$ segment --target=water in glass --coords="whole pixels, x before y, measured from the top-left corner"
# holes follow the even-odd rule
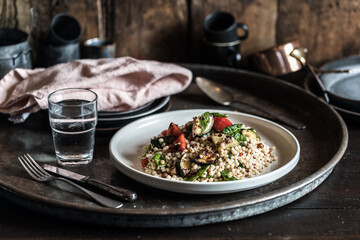
[[[56,104],[49,113],[50,127],[51,125],[57,159],[59,164],[66,165],[77,165],[88,164],[93,159],[94,138],[95,128],[97,119],[96,118],[96,108],[85,104],[89,101],[81,100],[66,100]]]

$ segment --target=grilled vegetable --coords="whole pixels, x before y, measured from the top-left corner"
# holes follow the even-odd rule
[[[228,118],[224,117],[214,117],[214,121],[213,128],[216,132],[220,132],[221,133],[225,127],[228,127],[233,125],[231,121]]]
[[[169,136],[174,136],[172,137],[177,138],[183,133],[178,126],[179,125],[174,124],[176,123],[171,122],[168,128],[167,133],[166,135]]]
[[[213,164],[218,160],[218,157],[208,145],[197,157],[193,159],[194,162],[200,165],[204,165]]]
[[[185,136],[186,135],[182,134],[169,146],[169,151],[171,152],[182,151],[186,149],[186,141]]]
[[[162,137],[161,137],[151,140],[151,146],[153,147],[162,148],[162,144],[165,143],[167,146],[170,143],[173,138],[174,137],[168,136],[164,136]]]
[[[148,162],[148,159],[147,158],[143,158],[141,161],[141,164],[143,168],[147,166]]]
[[[257,134],[255,129],[243,129],[242,131],[241,129],[241,134],[245,135],[247,138],[252,139],[258,139],[260,142],[260,138],[258,134]]]
[[[213,142],[217,148],[217,151],[220,152],[232,147],[238,146],[239,144],[239,142],[234,138],[228,135],[221,133],[216,133],[210,136]]]
[[[210,166],[211,165],[205,165],[207,166],[203,166],[194,176],[191,177],[187,177],[183,179],[186,181],[194,181],[200,177],[207,171]]]
[[[176,168],[179,173],[179,174],[181,177],[185,177],[190,171],[191,165],[191,161],[187,154],[183,154],[179,162],[176,163]]]
[[[192,131],[192,137],[202,136],[203,135],[209,132],[212,128],[214,123],[214,119],[213,115],[208,112],[206,112],[199,116],[195,117],[193,122]]]
[[[165,159],[163,155],[159,153],[157,153],[153,156],[152,160],[153,159],[157,165],[163,167],[161,166],[166,166],[166,164],[167,164]]]
[[[184,129],[183,133],[184,133],[186,137],[191,135],[192,133],[192,123],[188,123],[186,124],[185,125]]]

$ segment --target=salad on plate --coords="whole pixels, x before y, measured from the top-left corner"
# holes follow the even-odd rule
[[[229,120],[226,114],[211,112],[206,112],[199,116],[194,116],[192,120],[180,126],[173,122],[171,122],[167,129],[151,139],[149,143],[144,146],[144,153],[140,156],[143,172],[157,177],[180,181],[205,182],[216,182],[240,180],[246,178],[250,178],[261,173],[265,167],[269,167],[272,162],[277,160],[274,146],[268,146],[255,129],[250,126],[246,126],[241,123],[234,123]]]

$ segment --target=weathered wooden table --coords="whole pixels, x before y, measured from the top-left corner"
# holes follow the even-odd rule
[[[293,202],[262,214],[231,221],[220,221],[214,224],[183,228],[159,228],[155,229],[138,227],[105,226],[97,223],[93,224],[61,218],[43,213],[57,210],[51,205],[47,206],[47,211],[39,211],[29,210],[35,206],[22,199],[19,205],[8,199],[13,199],[2,185],[0,189],[3,197],[0,197],[0,237],[7,239],[19,239],[23,238],[32,239],[62,239],[66,238],[79,239],[95,238],[108,239],[112,238],[129,239],[238,239],[286,238],[305,239],[327,239],[331,238],[360,239],[360,190],[359,186],[360,136],[360,127],[358,121],[346,120],[349,136],[348,148],[343,156],[326,179],[311,192]],[[16,166],[8,166],[17,153],[12,151],[18,149],[20,154],[25,150],[42,151],[50,155],[53,147],[44,145],[50,132],[41,113],[34,114],[27,124],[21,125],[16,127],[8,123],[4,116],[0,119],[0,148],[2,152],[0,159],[0,166],[11,171]],[[317,154],[302,151],[302,164],[300,169],[295,170],[294,181],[302,174],[306,174],[303,168],[307,166],[315,169],[327,163],[327,157],[334,154],[331,149],[326,149],[326,144],[322,145],[316,141],[332,138],[331,134],[341,137],[336,129],[321,129],[320,123],[323,119],[318,120],[316,128],[309,126],[311,116],[307,116],[306,111],[299,109],[302,114],[299,118],[304,119],[310,128],[318,134],[325,134],[318,139],[307,139],[305,133],[297,133],[303,150],[315,151],[315,143],[322,147]],[[230,109],[217,105],[205,96],[193,83],[186,91],[171,97],[170,109],[207,108]],[[98,134],[96,141],[95,161],[103,160],[108,158],[107,146],[113,134]],[[28,126],[36,126],[41,128],[36,136],[26,136]],[[289,78],[300,80],[304,77],[304,73],[300,72]],[[331,143],[328,148],[337,148],[339,143]],[[117,177],[124,178],[114,170],[112,178]],[[223,198],[237,197],[242,196],[234,193]],[[95,173],[102,177],[107,175],[99,170]],[[262,192],[272,191],[270,187],[263,187]],[[22,143],[18,147],[11,146],[11,142]],[[214,197],[214,201],[222,202],[220,197]],[[285,179],[291,183],[291,173]],[[141,191],[142,187],[137,185],[134,189]],[[18,136],[13,135],[13,131],[18,131]],[[157,196],[153,196],[151,201],[156,201]],[[40,190],[47,194],[47,188]],[[159,196],[160,203],[165,196]],[[97,222],[105,222],[100,217]],[[222,78],[215,74],[213,78]],[[111,167],[111,163],[107,163],[106,167]],[[14,181],[15,186],[21,182]],[[152,191],[146,188],[147,194]],[[155,190],[155,194],[162,193]],[[42,145],[35,142],[41,141]],[[312,158],[311,153],[317,158]],[[329,123],[324,122],[325,126]]]

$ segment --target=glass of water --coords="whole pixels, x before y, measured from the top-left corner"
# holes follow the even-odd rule
[[[74,88],[59,89],[48,96],[49,114],[49,121],[51,126],[57,162],[59,165],[72,166],[84,165],[90,163],[93,158],[93,153],[95,138],[95,129],[97,122],[97,94],[91,90]]]

